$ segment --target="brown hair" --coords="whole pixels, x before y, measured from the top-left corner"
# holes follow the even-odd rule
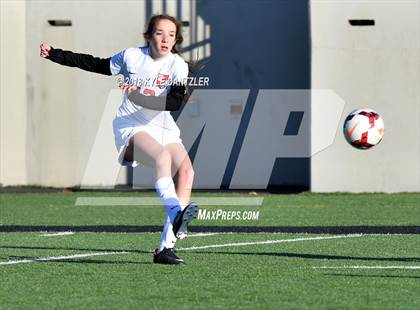
[[[182,25],[180,21],[179,21],[175,18],[169,15],[163,14],[159,14],[161,15],[154,15],[149,19],[146,30],[143,34],[143,35],[147,42],[147,46],[149,46],[149,44],[148,40],[152,38],[153,32],[155,28],[156,23],[161,20],[164,19],[169,20],[175,24],[176,25],[176,29],[175,44],[170,52],[174,53],[178,53],[179,52],[176,46],[182,43],[183,42],[182,29]]]

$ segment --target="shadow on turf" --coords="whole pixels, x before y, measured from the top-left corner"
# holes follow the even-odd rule
[[[38,263],[68,263],[95,264],[148,264],[152,264],[152,262],[147,262],[125,261],[121,261],[103,260],[99,260],[79,259],[64,259],[60,260],[38,261]],[[27,256],[9,256],[4,259],[12,260],[10,259],[16,260],[18,259],[23,260],[28,259],[30,260],[37,259],[37,257]]]
[[[329,255],[294,253],[287,253],[265,252],[235,252],[213,251],[188,251],[189,253],[200,254],[211,254],[234,255],[246,255],[269,256],[288,257],[310,259],[316,259],[339,260],[353,260],[376,261],[382,261],[405,262],[420,262],[420,258],[414,257],[398,258],[392,257],[388,258],[376,257],[368,257],[346,256]]]
[[[68,260],[64,260],[48,261],[48,263],[54,262],[57,263],[71,263],[90,264],[135,264],[137,265],[144,264],[146,265],[153,264],[152,262],[148,262],[122,261],[100,260],[96,260],[82,259],[83,260],[77,259],[70,259]]]
[[[372,275],[354,274],[342,274],[330,273],[326,273],[325,276],[333,276],[352,277],[360,277],[379,278],[405,278],[416,279],[420,279],[420,276],[405,276],[387,275]]]
[[[109,252],[122,252],[137,253],[141,253],[152,254],[152,251],[148,250],[144,250],[140,249],[136,250],[130,249],[105,249],[89,248],[85,248],[63,247],[58,247],[26,246],[17,246],[8,245],[4,246],[0,246],[0,249],[20,249],[41,250],[65,250],[84,251],[88,251]]]
[[[146,250],[137,250],[117,249],[119,250],[111,249],[105,249],[83,248],[55,247],[26,246],[25,246],[0,246],[0,248],[9,249],[20,249],[43,250],[69,250],[82,251],[115,252],[124,252],[135,253],[150,254],[153,252]],[[152,264],[152,262],[145,262],[123,261],[102,260],[82,259],[64,259],[60,260],[51,260],[47,263],[63,263],[98,264],[147,264],[145,265]],[[38,257],[22,256],[8,256],[8,259],[35,259]],[[43,261],[38,262],[43,264]]]

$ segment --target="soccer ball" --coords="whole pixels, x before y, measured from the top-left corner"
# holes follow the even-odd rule
[[[364,108],[352,111],[347,117],[344,122],[343,131],[344,131],[344,135],[348,143],[354,147],[360,149],[368,149],[376,145],[381,141],[384,134],[384,123],[381,117],[378,113],[371,109]]]

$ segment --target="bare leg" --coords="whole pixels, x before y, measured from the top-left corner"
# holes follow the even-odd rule
[[[171,153],[162,146],[153,138],[149,134],[145,132],[139,132],[132,137],[129,145],[125,154],[125,158],[129,160],[133,160],[134,159],[146,165],[150,166],[155,167],[156,171],[156,179],[159,179],[163,177],[172,177],[171,172],[172,159],[171,158]]]
[[[174,176],[177,172],[178,174],[177,185],[176,189],[178,198],[182,204],[187,205],[190,200],[194,176],[194,172],[192,164],[187,152],[182,144],[178,143],[172,143],[165,146],[165,149],[169,151],[171,155],[172,161],[172,172]]]

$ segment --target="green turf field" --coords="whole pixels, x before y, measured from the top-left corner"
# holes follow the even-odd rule
[[[178,242],[178,254],[189,263],[184,266],[164,266],[151,264],[151,252],[160,239],[159,233],[76,233],[64,235],[38,232],[28,233],[0,233],[0,309],[160,309],[165,307],[185,309],[396,309],[420,309],[420,235],[416,234],[353,234],[349,235],[254,233],[197,234]],[[276,195],[259,193],[264,199],[263,205],[258,207],[220,206],[200,206],[205,209],[242,210],[260,210],[259,220],[220,220],[195,221],[193,225],[284,226],[349,226],[353,225],[382,226],[420,226],[420,194],[310,194]],[[106,193],[79,192],[75,193],[0,193],[0,225],[160,225],[163,219],[163,208],[154,206],[74,206],[78,197],[122,196],[149,197],[151,193]],[[243,197],[247,193],[200,193],[195,196],[214,196]]]

